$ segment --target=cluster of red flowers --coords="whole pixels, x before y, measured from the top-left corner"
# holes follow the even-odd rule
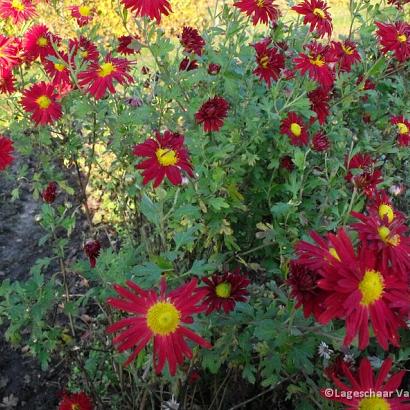
[[[93,410],[94,406],[92,400],[83,392],[76,393],[72,393],[64,392],[58,407],[58,410]]]
[[[2,171],[8,167],[12,162],[14,158],[13,157],[14,148],[13,147],[13,143],[9,138],[0,135],[0,171]]]
[[[297,259],[291,262],[288,282],[291,287],[291,295],[296,298],[298,307],[303,306],[306,317],[312,314],[319,323],[327,323],[333,319],[345,320],[346,332],[344,343],[348,347],[357,334],[359,338],[359,349],[365,349],[369,343],[369,323],[373,328],[374,334],[380,346],[387,351],[389,344],[399,346],[399,336],[398,329],[406,326],[405,322],[410,312],[409,274],[410,270],[410,241],[404,215],[395,209],[386,193],[378,190],[370,200],[365,214],[352,211],[352,215],[361,221],[350,226],[358,235],[359,241],[356,251],[350,238],[342,227],[336,234],[328,233],[324,238],[314,232],[310,233],[314,243],[300,241],[296,246]]]

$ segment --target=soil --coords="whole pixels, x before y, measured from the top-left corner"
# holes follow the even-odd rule
[[[44,234],[44,230],[35,220],[41,205],[40,201],[34,201],[27,182],[20,185],[20,198],[14,201],[11,200],[11,191],[19,185],[15,179],[10,178],[10,173],[0,173],[0,281],[6,279],[24,281],[30,277],[30,269],[38,258],[50,256],[50,251],[48,245],[38,246],[38,241]],[[0,406],[9,409],[34,410],[44,410],[55,409],[58,402],[58,395],[61,390],[58,371],[41,371],[37,360],[23,353],[21,348],[13,348],[4,338],[5,325],[0,326]],[[12,175],[19,164],[18,159],[11,169]]]

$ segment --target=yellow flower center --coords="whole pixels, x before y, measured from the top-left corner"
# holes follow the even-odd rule
[[[262,67],[266,69],[268,66],[269,61],[269,57],[266,55],[264,55],[260,60],[260,64]]]
[[[79,10],[79,14],[84,17],[88,17],[90,15],[91,11],[90,7],[86,6],[80,6],[78,10]]]
[[[39,37],[37,41],[37,45],[41,47],[44,47],[48,45],[48,39],[42,36],[40,37]]]
[[[407,40],[407,36],[404,34],[400,34],[397,36],[397,40],[402,43],[406,42]]]
[[[405,134],[409,133],[409,129],[407,125],[403,123],[397,123],[398,130],[399,134]]]
[[[317,55],[314,59],[312,56],[309,60],[312,65],[317,65],[315,66],[321,67],[325,64],[325,60],[324,59],[321,55]]]
[[[392,237],[390,237],[390,230],[387,226],[382,226],[378,228],[378,230],[379,236],[382,241],[387,244],[394,246],[398,246],[400,243],[400,236],[397,234]]]
[[[71,409],[72,410],[81,410],[81,408],[79,404],[75,403],[76,404],[72,404]]]
[[[334,258],[340,262],[341,260],[335,248],[331,247],[330,249],[329,247],[329,252]]]
[[[42,95],[35,100],[38,105],[41,109],[46,109],[50,106],[51,102],[50,98],[44,95]]]
[[[80,52],[80,56],[84,58],[88,57],[88,51],[86,50],[84,50]]]
[[[103,78],[108,76],[114,72],[116,71],[115,67],[112,63],[108,62],[101,65],[100,68],[97,73],[98,76]]]
[[[264,7],[264,0],[256,0],[256,3],[257,7],[262,8]]]
[[[218,297],[223,298],[229,298],[231,295],[231,284],[227,282],[223,282],[223,283],[218,284],[215,289],[215,292]]]
[[[383,293],[384,287],[384,281],[382,276],[380,272],[373,270],[366,270],[365,274],[358,287],[362,294],[362,299],[360,303],[365,306],[369,306],[381,298]]]
[[[55,62],[54,67],[57,71],[61,72],[66,68],[65,64],[61,63],[56,63]]]
[[[350,55],[352,55],[354,52],[353,48],[352,48],[348,46],[344,46],[342,43],[342,48],[345,54]]]
[[[318,8],[316,8],[313,10],[313,14],[316,16],[321,18],[322,19],[326,18],[325,17],[325,13],[322,9]]]
[[[149,308],[147,314],[146,319],[148,328],[156,335],[166,336],[176,331],[179,326],[181,315],[180,311],[171,303],[167,302],[157,302]]]
[[[379,207],[378,211],[380,219],[384,219],[386,216],[390,224],[393,221],[394,217],[394,212],[392,206],[391,206],[388,204],[381,204]]]
[[[25,6],[24,5],[21,1],[17,0],[13,0],[11,4],[11,7],[20,12],[24,11],[25,10]]]
[[[297,137],[300,137],[302,131],[302,127],[297,123],[292,123],[290,127],[290,129],[293,135]]]
[[[365,398],[360,400],[358,407],[358,410],[389,410],[391,409],[390,405],[385,399],[377,397],[372,397],[368,398]]]
[[[171,149],[167,149],[159,148],[156,151],[156,156],[160,165],[165,166],[175,165],[178,163],[178,159],[177,155],[175,151]]]

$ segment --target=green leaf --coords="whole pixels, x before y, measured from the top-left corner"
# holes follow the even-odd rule
[[[140,210],[145,217],[146,217],[148,221],[159,227],[160,223],[160,212],[157,204],[154,203],[148,196],[144,194],[141,201],[140,206]]]

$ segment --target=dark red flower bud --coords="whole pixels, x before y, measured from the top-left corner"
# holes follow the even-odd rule
[[[45,202],[50,204],[54,202],[56,198],[57,190],[58,186],[56,182],[50,182],[47,186],[42,192],[42,197],[44,201]]]
[[[144,66],[143,66],[141,70],[141,72],[144,76],[145,75],[149,74],[150,71],[148,67]]]
[[[198,68],[198,64],[196,60],[191,60],[187,57],[185,57],[181,62],[179,68],[180,71],[190,71]]]
[[[211,75],[216,75],[220,72],[221,66],[218,64],[214,63],[210,63],[208,67],[208,73]]]
[[[280,160],[280,167],[283,168],[287,169],[289,171],[293,171],[294,167],[294,164],[291,157],[287,155],[287,156],[282,157]]]
[[[327,136],[321,132],[317,132],[314,136],[312,140],[312,149],[318,152],[322,152],[327,151],[330,147],[330,142]]]
[[[96,265],[96,259],[99,255],[100,254],[101,246],[100,242],[97,240],[88,239],[90,240],[87,240],[84,246],[84,250],[89,259],[91,268],[94,268]]]

